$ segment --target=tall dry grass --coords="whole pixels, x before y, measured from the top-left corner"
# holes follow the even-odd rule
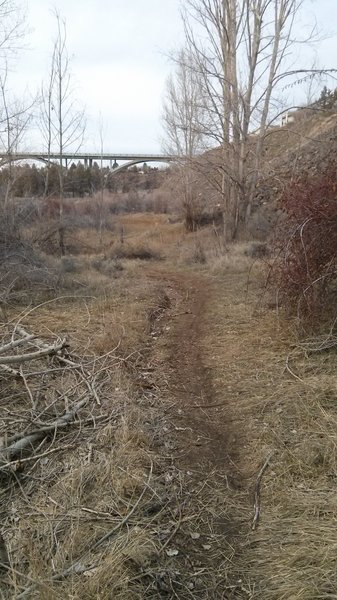
[[[257,600],[311,600],[337,598],[336,559],[337,535],[335,525],[337,515],[335,485],[337,473],[337,431],[336,356],[334,348],[324,352],[308,352],[308,346],[299,343],[294,322],[261,305],[259,279],[262,271],[250,273],[250,285],[239,268],[217,273],[218,291],[211,303],[205,327],[207,355],[206,366],[212,370],[219,396],[224,402],[224,408],[218,408],[217,419],[223,419],[232,431],[230,440],[234,470],[240,475],[240,487],[228,491],[224,499],[233,520],[238,525],[234,543],[236,550],[230,573],[230,588],[235,598]],[[258,527],[253,531],[254,501],[258,473],[269,456],[270,461],[261,481],[261,512]]]

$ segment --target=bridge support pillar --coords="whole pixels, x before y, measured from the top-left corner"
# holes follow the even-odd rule
[[[92,158],[89,158],[89,167],[92,168],[93,160]]]
[[[86,158],[84,158],[84,167],[87,168],[88,166],[88,159]]]
[[[112,167],[114,169],[115,169],[119,166],[116,160],[115,159]]]

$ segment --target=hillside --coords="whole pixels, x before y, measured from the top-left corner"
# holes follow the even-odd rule
[[[274,126],[269,128],[266,134],[263,151],[262,163],[260,167],[250,219],[247,225],[241,227],[240,234],[242,238],[263,239],[267,238],[280,215],[279,199],[284,188],[291,180],[307,173],[321,172],[329,163],[337,158],[337,113],[331,110],[303,110],[295,111],[295,121],[283,126]],[[198,221],[198,214],[214,214],[224,200],[221,193],[222,161],[221,148],[208,150],[195,159],[193,169],[193,209]],[[250,180],[249,169],[255,173],[255,151],[258,135],[251,135],[248,142],[246,163],[247,169],[247,184]]]
[[[322,172],[326,166],[337,160],[337,114],[329,111],[311,114],[282,128],[272,128],[267,136],[265,149],[264,160],[259,179],[253,208],[252,221],[249,228],[253,233],[256,226],[268,232],[278,218],[278,200],[284,187],[292,178],[296,178],[308,172],[312,174]]]

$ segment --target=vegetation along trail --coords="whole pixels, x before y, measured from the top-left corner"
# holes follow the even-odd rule
[[[127,240],[108,245],[110,233],[106,233],[106,254],[78,254],[61,261],[66,268],[62,281],[64,295],[35,301],[33,309],[7,307],[8,319],[3,325],[0,357],[3,412],[1,431],[8,441],[2,473],[0,502],[3,519],[0,547],[5,568],[0,574],[3,598],[15,598],[147,600],[195,598],[199,600],[273,600],[333,598],[336,587],[335,554],[337,535],[334,529],[337,433],[335,352],[318,352],[298,339],[293,319],[278,313],[262,292],[265,273],[263,260],[250,257],[255,243],[237,243],[220,252],[211,227],[186,235],[179,223],[170,223],[165,216],[136,214],[119,216]],[[22,352],[24,358],[37,351],[37,364],[23,363],[24,380],[15,367],[7,368],[9,351]],[[17,449],[26,444],[24,460]]]

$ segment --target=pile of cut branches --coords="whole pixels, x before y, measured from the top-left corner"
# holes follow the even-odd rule
[[[50,440],[53,446],[64,430],[83,423],[78,413],[87,406],[86,417],[91,413],[94,405],[101,405],[97,387],[101,390],[104,380],[97,383],[108,367],[97,360],[85,360],[69,355],[66,339],[59,338],[52,342],[45,341],[33,334],[28,333],[20,324],[14,326],[8,340],[4,337],[0,346],[0,380],[3,387],[3,413],[0,423],[1,446],[0,453],[1,472],[12,468],[14,464],[35,461],[36,450],[46,446]],[[47,453],[55,451],[54,447],[48,449]],[[15,379],[15,385],[11,384],[11,379]],[[60,385],[55,385],[58,378]]]
[[[152,462],[137,439],[130,444],[130,435],[123,412],[124,407],[113,383],[120,360],[113,350],[100,357],[90,354],[79,356],[72,353],[66,339],[59,337],[45,339],[27,331],[20,322],[0,325],[0,509],[2,516],[0,535],[0,587],[4,598],[42,597],[55,598],[59,592],[68,596],[67,581],[71,581],[73,598],[84,598],[84,589],[89,595],[90,586],[115,590],[115,597],[125,592],[127,563],[126,549],[134,548],[138,537],[146,555],[150,551],[137,528],[137,535],[125,536],[124,526],[149,499],[148,485],[152,471]],[[108,542],[115,561],[115,572],[109,567],[110,551],[102,562],[102,570],[97,568],[98,558]],[[73,579],[84,573],[85,581],[77,581],[77,590]],[[115,477],[117,468],[122,470],[119,477]],[[93,576],[89,584],[86,576]]]

